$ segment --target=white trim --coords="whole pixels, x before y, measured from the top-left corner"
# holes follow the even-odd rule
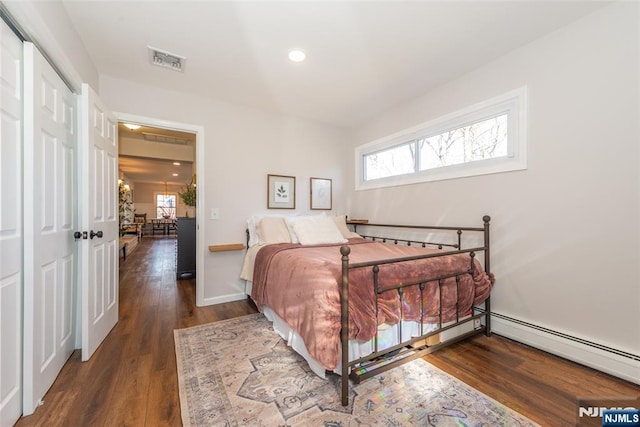
[[[230,294],[222,296],[216,297],[212,297],[204,299],[204,305],[211,305],[237,301],[243,300],[248,298],[247,293],[241,292],[243,293]],[[203,305],[198,304],[199,307]]]
[[[430,121],[426,122],[359,146],[355,148],[355,190],[362,190],[395,186],[496,173],[527,169],[527,87],[524,86],[493,98],[445,115]],[[418,139],[437,135],[450,129],[462,127],[475,122],[480,121],[498,113],[509,111],[509,139],[508,148],[509,152],[507,157],[489,159],[416,172],[408,174],[389,177],[366,181],[363,180],[364,172],[363,157],[368,154]]]
[[[177,217],[178,203],[178,193],[176,192],[172,192],[168,191],[164,192],[159,191],[155,191],[153,192],[154,196],[154,207],[156,214],[159,207],[157,204],[157,195],[170,196],[174,196],[176,201],[175,205],[173,209],[175,210],[175,214],[174,217]],[[150,218],[153,219],[161,219],[157,217],[155,218]]]
[[[204,196],[207,182],[203,159],[204,159],[204,153],[205,139],[203,126],[183,123],[119,112],[114,113],[118,121],[136,123],[161,128],[196,133],[196,172],[198,189],[197,193],[196,208],[196,305],[199,307],[212,304],[205,299],[204,281],[205,249],[206,221],[203,221],[205,213],[204,204]]]
[[[492,316],[491,321],[491,328],[494,333],[551,353],[637,384],[640,384],[640,361],[635,360],[557,336]]]

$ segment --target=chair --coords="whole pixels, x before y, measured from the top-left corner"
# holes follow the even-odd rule
[[[151,220],[152,224],[152,233],[154,236],[156,231],[160,231],[164,235],[166,232],[165,224],[163,219],[153,219]]]
[[[176,233],[177,233],[177,222],[174,218],[173,220],[169,220],[167,224],[167,234]]]
[[[144,235],[144,231],[147,221],[147,214],[145,213],[143,214],[134,214],[134,219],[133,223],[138,227],[139,233],[139,237],[145,236]]]

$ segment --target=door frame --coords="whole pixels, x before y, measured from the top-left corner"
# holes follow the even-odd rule
[[[119,122],[130,122],[146,126],[193,133],[196,135],[196,166],[197,186],[198,188],[196,202],[196,305],[201,307],[205,305],[204,287],[203,276],[204,278],[205,247],[204,243],[205,229],[205,212],[203,204],[206,185],[206,171],[203,165],[202,159],[204,159],[204,126],[171,121],[121,112],[112,112]]]

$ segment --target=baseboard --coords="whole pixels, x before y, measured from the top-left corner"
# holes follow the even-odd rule
[[[640,357],[613,349],[599,348],[579,342],[581,339],[572,340],[568,335],[559,336],[544,330],[546,328],[537,328],[533,325],[528,325],[523,322],[517,323],[509,317],[495,313],[491,317],[491,328],[494,333],[514,340],[595,369],[640,385]]]
[[[236,301],[243,300],[247,298],[247,294],[243,292],[242,293],[223,295],[225,296],[206,298],[205,297],[203,306],[205,306],[223,303]]]

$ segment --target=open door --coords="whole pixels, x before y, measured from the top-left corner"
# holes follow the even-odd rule
[[[117,132],[117,120],[98,98],[96,94],[87,84],[83,84],[81,99],[81,160],[79,168],[80,182],[80,216],[84,231],[81,260],[82,361],[88,360],[118,321],[118,309],[119,285],[118,266],[119,236],[118,227],[117,174],[118,145]]]

